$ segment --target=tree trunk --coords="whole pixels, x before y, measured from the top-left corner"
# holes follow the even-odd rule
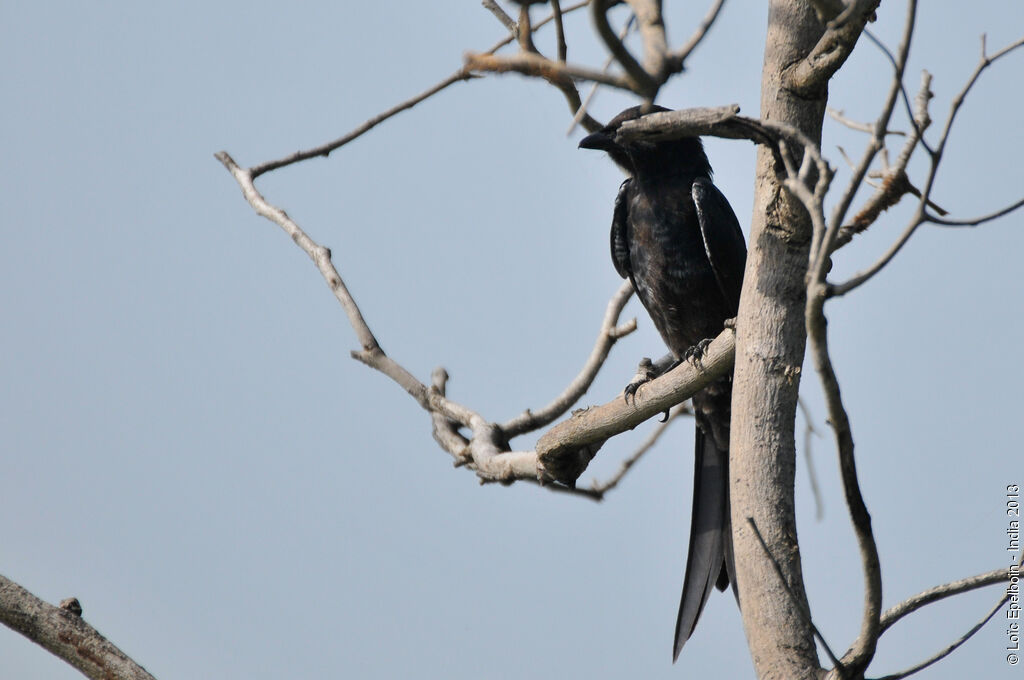
[[[794,511],[795,448],[794,425],[801,369],[805,348],[805,281],[811,233],[810,221],[804,209],[786,193],[777,180],[772,153],[759,146],[749,253],[738,319],[730,453],[732,509],[738,582],[744,626],[758,678],[814,678],[820,672],[803,585]],[[809,3],[796,0],[771,0],[762,81],[761,118],[787,123],[803,131],[811,139],[819,142],[828,90],[799,98],[785,87],[785,69],[804,58],[824,32]],[[788,588],[781,583],[773,559],[788,582]],[[764,539],[771,557],[765,551],[750,520]]]

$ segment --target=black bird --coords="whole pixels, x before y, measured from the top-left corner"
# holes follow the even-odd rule
[[[582,139],[580,148],[604,150],[629,176],[618,189],[611,229],[611,255],[617,273],[629,280],[677,363],[693,357],[698,361],[708,341],[722,332],[724,322],[737,314],[746,256],[745,242],[736,217],[724,195],[712,184],[712,171],[698,136],[656,141],[639,139],[619,140],[617,134],[622,124],[640,118],[644,113],[668,110],[658,106],[634,107],[623,111],[600,130]],[[674,661],[692,632],[713,586],[723,590],[731,583],[736,593],[729,512],[727,467],[730,418],[731,380],[731,376],[718,379],[692,398],[697,423],[693,504],[688,556],[673,649]],[[635,382],[626,387],[627,398],[639,385]]]

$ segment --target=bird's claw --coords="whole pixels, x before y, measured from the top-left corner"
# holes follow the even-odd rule
[[[639,363],[637,368],[637,372],[624,389],[623,393],[624,401],[628,404],[631,396],[635,404],[636,394],[640,386],[656,377],[652,360],[645,356]]]
[[[682,361],[691,361],[697,370],[704,370],[701,362],[707,348],[713,340],[713,338],[706,338],[684,351]]]

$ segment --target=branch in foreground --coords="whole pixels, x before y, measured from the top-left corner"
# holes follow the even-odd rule
[[[598,448],[610,437],[623,432],[689,398],[712,381],[731,370],[734,358],[735,342],[734,332],[727,328],[709,345],[699,368],[689,362],[683,363],[667,373],[641,386],[636,395],[637,399],[627,403],[623,398],[617,398],[606,404],[576,411],[570,419],[554,426],[538,440],[536,447],[538,461],[545,475],[565,484],[572,485]]]
[[[154,680],[152,675],[126,655],[80,617],[68,609],[63,609],[50,605],[7,578],[0,576],[0,622],[43,647],[87,676],[96,680]]]
[[[692,410],[686,402],[677,406],[672,409],[667,419],[657,425],[654,430],[635,452],[621,463],[619,470],[610,478],[604,482],[598,482],[596,478],[588,490],[596,494],[598,499],[602,498],[605,493],[614,489],[629,471],[647,452],[651,450],[664,433],[680,415],[692,415]]]
[[[572,425],[577,418],[554,428],[544,437],[551,445],[536,451],[510,451],[508,433],[473,410],[448,399],[444,392],[446,377],[443,372],[435,372],[432,386],[428,388],[402,366],[384,353],[333,263],[329,249],[316,243],[282,210],[270,204],[255,187],[251,171],[239,167],[225,151],[215,155],[238,182],[246,199],[258,214],[280,226],[313,261],[344,309],[362,347],[353,357],[391,378],[416,400],[431,416],[435,440],[461,465],[474,470],[482,482],[510,483],[517,480],[558,481],[571,488],[606,439],[686,399],[731,366],[733,346],[732,331],[726,331],[710,348],[700,370],[687,363],[645,386],[637,400],[627,406],[621,399],[592,411],[604,413],[611,423],[595,423],[599,436],[588,438]],[[597,344],[581,375],[570,385],[567,394],[582,393],[606,358],[610,344],[630,330],[630,324],[616,325],[619,312],[630,294],[622,288],[609,304]],[[571,406],[564,396],[545,409],[542,418],[553,418]],[[524,421],[512,421],[513,430],[535,425],[528,416]],[[458,431],[466,427],[470,432],[468,439]],[[595,492],[579,490],[580,494],[595,497]]]
[[[617,326],[618,317],[633,293],[633,286],[627,279],[612,297],[608,304],[597,339],[590,355],[580,372],[559,396],[550,403],[536,412],[529,410],[501,425],[501,430],[510,438],[539,428],[549,424],[564,413],[586,393],[606,359],[612,347],[618,339],[636,330],[636,319]]]

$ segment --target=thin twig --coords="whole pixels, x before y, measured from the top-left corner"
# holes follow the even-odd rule
[[[900,97],[905,109],[906,114],[910,123],[916,130],[921,138],[920,143],[930,154],[932,150],[923,136],[923,131],[917,125],[912,105],[909,97],[901,78],[899,83]],[[869,40],[873,44],[880,50],[896,71],[899,69],[897,58],[892,53],[886,45],[869,30],[865,29],[864,34]]]
[[[814,426],[811,413],[801,397],[798,397],[798,406],[803,414],[805,421],[803,444],[805,460],[808,472],[808,476],[815,505],[815,519],[821,520],[824,513],[823,501],[813,460],[812,447],[812,436],[821,436]]]
[[[845,667],[835,655],[819,630],[814,623],[809,609],[805,609],[806,601],[800,598],[796,597],[777,560],[771,552],[756,523],[752,517],[746,517],[747,522],[754,533],[766,556],[772,565],[780,582],[804,619],[806,624],[810,626],[815,636],[819,641],[840,677],[845,677]]]
[[[686,402],[671,409],[668,417],[665,421],[658,423],[647,439],[627,458],[622,462],[618,471],[610,478],[602,483],[594,480],[590,488],[591,491],[603,497],[606,493],[614,489],[630,470],[657,442],[676,418],[682,415],[692,415],[692,410]]]
[[[361,136],[381,123],[401,112],[411,108],[455,83],[471,79],[476,77],[464,66],[443,80],[417,95],[400,103],[389,109],[374,116],[341,137],[311,149],[296,152],[283,158],[266,162],[252,167],[250,171],[254,179],[267,172],[315,157],[327,157],[330,153]]]
[[[955,641],[927,659],[897,673],[885,676],[877,680],[901,680],[936,663],[950,654],[962,645],[975,634],[990,620],[998,613],[1010,598],[1010,594],[1006,593],[987,614],[970,629]]]
[[[454,83],[477,78],[466,67],[462,67],[446,78],[418,95],[404,101],[366,121],[341,137],[308,150],[299,151],[280,159],[265,162],[252,167],[250,171],[254,179],[267,172],[315,157],[326,157],[335,150],[361,136],[381,123],[401,112],[411,108],[422,101],[443,90]],[[483,54],[493,54],[503,47],[514,41],[516,33],[499,41]],[[590,0],[583,0],[562,10],[560,14],[567,14],[587,6]],[[534,31],[555,19],[553,13],[532,26]],[[485,1],[484,6],[490,8]]]
[[[967,226],[971,227],[980,225],[1006,215],[1016,210],[1024,205],[1024,198],[1015,203],[1002,209],[992,213],[978,217],[958,220],[944,218],[932,215],[928,212],[925,216],[926,221],[942,226],[949,226],[953,227],[962,226]]]
[[[592,84],[590,91],[582,102],[580,107],[574,115],[566,134],[570,135],[581,121],[587,114],[590,103],[595,96],[601,84],[596,82]],[[624,41],[635,23],[635,15],[631,15],[620,32],[620,39]],[[607,73],[611,65],[614,61],[614,56],[609,55],[601,68],[602,73]]]
[[[467,444],[458,437],[442,436],[438,440],[453,448],[446,449],[456,461],[473,469],[482,480],[506,483],[519,479],[536,479],[540,471],[536,453],[509,451],[506,439],[500,429],[472,410],[448,399],[438,389],[429,389],[400,364],[384,353],[335,267],[329,249],[316,243],[282,210],[269,203],[255,187],[251,171],[240,168],[225,151],[215,155],[228,170],[242,189],[243,195],[257,213],[281,227],[313,261],[344,310],[361,346],[361,350],[352,352],[353,357],[389,377],[408,393],[431,415],[438,414],[469,429],[472,435]],[[434,420],[434,430],[438,434],[438,421]]]
[[[491,12],[506,28],[514,39],[518,39],[519,31],[518,24],[493,0],[482,0],[481,5]]]
[[[997,569],[970,577],[933,587],[904,600],[885,611],[881,617],[880,624],[883,633],[901,619],[929,604],[960,594],[991,585],[1007,581],[1011,579],[1011,571],[1016,568],[1018,573],[1021,564],[1017,563],[1014,567]]]
[[[838,110],[830,106],[826,106],[826,111],[830,117],[844,126],[856,131],[873,134],[875,132],[876,126],[872,124],[864,123],[847,118],[842,110]],[[890,136],[906,136],[905,132],[898,130],[885,130],[883,135]]]
[[[536,411],[529,410],[501,425],[501,429],[511,438],[547,425],[563,414],[586,393],[600,369],[604,364],[612,347],[618,339],[636,330],[636,320],[632,319],[620,325],[618,319],[624,307],[633,294],[632,284],[627,280],[621,285],[608,302],[598,335],[590,355],[579,373],[559,395],[551,403]]]
[[[593,0],[591,7],[591,14],[598,34],[606,45],[611,53],[623,68],[627,77],[615,79],[611,85],[632,91],[639,95],[652,100],[656,94],[660,84],[639,64],[612,29],[608,21],[607,12],[613,4],[617,4],[618,0]]]
[[[917,207],[907,226],[895,242],[878,260],[865,270],[856,274],[847,281],[829,286],[828,296],[841,296],[855,289],[872,278],[888,264],[902,248],[920,225],[926,221],[925,208],[930,200],[939,165],[949,138],[953,123],[965,99],[980,76],[987,68],[998,60],[1024,44],[1024,37],[990,55],[986,54],[983,38],[981,57],[975,69],[962,89],[952,100],[949,114],[937,145],[930,154],[932,161]],[[1017,203],[1014,209],[1023,203]]]
[[[898,94],[902,89],[902,82],[915,25],[917,4],[916,0],[909,0],[898,56],[894,61],[894,72],[886,98],[881,111],[874,124],[871,138],[860,161],[854,169],[847,187],[841,195],[832,213],[831,222],[832,228],[818,248],[811,252],[811,267],[814,277],[823,282],[828,257],[834,250],[834,240],[838,235],[837,231],[844,222],[848,211],[869,169],[879,151],[884,148],[885,134],[889,127]],[[921,139],[920,130],[914,139]]]
[[[670,69],[677,72],[683,69],[686,60],[690,55],[703,40],[716,20],[724,4],[724,0],[715,0],[697,28],[687,41],[679,49],[668,52],[667,59],[670,64]]]

